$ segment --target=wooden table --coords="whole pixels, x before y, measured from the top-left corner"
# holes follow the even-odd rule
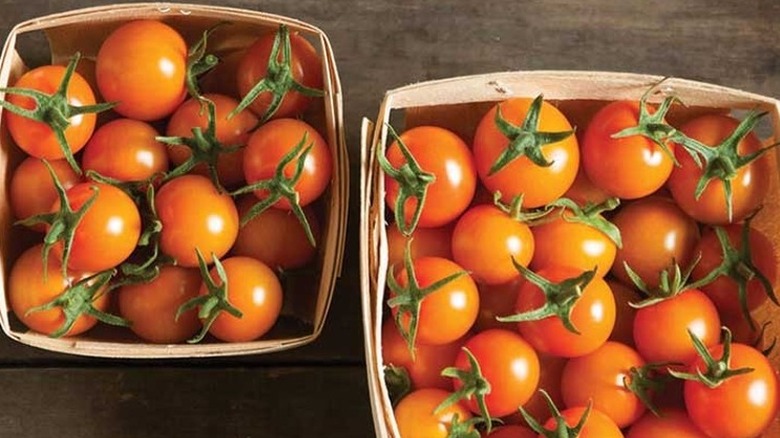
[[[780,35],[775,25],[780,19],[780,1],[757,0],[621,2],[608,0],[588,1],[479,1],[459,2],[392,0],[323,1],[319,0],[228,0],[223,5],[256,9],[296,17],[322,27],[331,37],[345,91],[346,126],[353,181],[358,181],[359,123],[362,116],[375,117],[384,90],[412,82],[482,72],[525,69],[609,70],[661,74],[707,81],[771,96],[780,96]],[[193,361],[114,361],[65,356],[41,351],[0,338],[0,437],[182,437],[369,437],[373,432],[363,361],[362,332],[359,312],[357,219],[358,191],[355,183],[351,189],[350,227],[343,278],[339,281],[325,331],[317,342],[296,350],[272,355]],[[12,25],[29,18],[110,1],[64,0],[59,2],[0,0],[0,34],[4,39]]]

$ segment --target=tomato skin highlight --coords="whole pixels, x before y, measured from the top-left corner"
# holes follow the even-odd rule
[[[597,186],[611,195],[624,199],[636,199],[649,195],[662,187],[671,174],[674,163],[670,155],[659,146],[647,138],[637,135],[620,138],[611,137],[624,129],[636,126],[639,122],[639,102],[617,101],[606,105],[594,115],[587,127],[582,143],[582,163],[587,177]],[[667,144],[669,151],[673,154],[675,149],[673,144]]]
[[[159,120],[171,114],[186,97],[185,79],[188,50],[185,41],[177,31],[162,22],[154,20],[136,20],[124,24],[111,33],[102,44],[96,58],[96,77],[100,92],[106,101],[119,103],[113,110],[126,117],[143,121]]]
[[[25,152],[33,157],[51,160],[61,159],[65,157],[54,131],[45,123],[37,121],[15,114],[10,111],[5,111],[3,116],[10,134],[17,146]],[[15,83],[13,87],[33,89],[51,95],[56,92],[66,71],[66,67],[54,65],[47,65],[28,71]],[[97,116],[93,112],[72,116],[69,120],[69,125],[64,131],[65,138],[73,155],[83,148],[92,134],[96,124]],[[94,94],[90,86],[80,74],[74,71],[67,89],[67,103],[74,106],[88,106],[96,103]],[[31,110],[36,108],[36,103],[32,98],[15,94],[9,94],[6,98],[9,103],[24,109]]]
[[[544,167],[538,166],[525,156],[519,157],[494,174],[489,176],[491,167],[510,142],[496,127],[495,120],[497,106],[493,106],[482,118],[475,133],[473,145],[474,158],[480,180],[490,192],[501,191],[503,202],[508,203],[516,196],[523,194],[523,207],[533,208],[545,205],[558,198],[568,190],[575,180],[580,161],[580,152],[576,136],[572,135],[561,141],[542,146],[541,151],[546,159],[553,162],[552,166]],[[542,102],[539,118],[538,130],[548,132],[570,131],[572,127],[564,115],[556,108],[547,102]],[[522,124],[531,105],[533,99],[523,98],[513,98],[500,103],[502,117],[515,126]]]
[[[434,388],[418,389],[409,394],[400,401],[393,411],[401,438],[447,438],[449,434],[448,428],[456,414],[460,423],[469,420],[472,416],[469,410],[460,402],[454,404],[438,413],[434,413],[435,409],[452,393],[444,390]]]
[[[707,438],[707,436],[693,424],[684,410],[680,409],[666,409],[661,411],[661,415],[659,418],[649,411],[633,425],[628,432],[625,438],[664,438],[668,437],[681,438]]]
[[[118,293],[118,303],[121,315],[132,323],[130,327],[133,332],[145,341],[161,344],[171,344],[183,342],[195,335],[200,327],[200,322],[194,309],[183,313],[176,318],[177,311],[182,304],[198,295],[202,280],[198,270],[190,268],[183,268],[176,266],[165,266],[161,268],[159,276],[150,282],[123,286]]]
[[[474,196],[477,180],[473,157],[466,143],[453,132],[436,126],[419,126],[404,132],[399,136],[423,171],[433,174],[436,180],[427,187],[427,193],[418,224],[421,228],[441,227],[457,219],[468,207]],[[398,182],[385,174],[386,195],[385,200],[389,208],[394,210],[400,188]],[[407,162],[395,140],[386,150],[386,158],[396,170]],[[409,198],[405,203],[405,223],[410,223],[418,202],[416,198]]]
[[[614,422],[605,414],[595,408],[591,410],[590,414],[577,438],[623,438],[623,434]],[[567,425],[574,427],[582,417],[585,411],[585,407],[574,407],[562,411],[561,413]],[[555,430],[556,423],[553,417],[544,424],[544,428],[550,431]],[[542,434],[538,438],[544,438]]]
[[[711,389],[698,382],[686,381],[684,387],[685,404],[691,421],[708,436],[722,438],[749,438],[758,436],[773,423],[778,413],[778,390],[777,373],[767,358],[757,350],[746,345],[734,343],[731,347],[730,369],[753,368],[752,372],[727,378],[718,386]],[[697,369],[706,372],[706,366],[701,358],[697,357],[690,366],[690,371],[695,373]],[[716,360],[723,356],[723,344],[711,347],[709,351]]]
[[[454,260],[470,272],[476,281],[490,285],[496,285],[512,281],[520,276],[513,264],[512,260],[526,267],[534,254],[535,239],[528,225],[514,219],[497,207],[488,205],[478,205],[466,211],[457,222],[452,235],[452,251]]]
[[[144,122],[128,119],[119,119],[109,122],[97,129],[85,147],[82,159],[83,170],[93,170],[103,176],[123,181],[143,181],[156,174],[168,171],[168,154],[164,145],[156,140],[158,133],[152,126]]]
[[[702,172],[687,152],[680,151],[675,154],[680,164],[672,173],[668,183],[669,190],[681,209],[698,221],[707,224],[723,224],[740,222],[762,204],[768,192],[770,179],[769,153],[737,170],[732,180],[732,218],[729,220],[723,182],[717,179],[711,180],[697,201],[694,194]],[[724,115],[710,114],[691,120],[680,128],[683,133],[709,146],[717,145],[731,134],[739,123],[736,119]],[[756,152],[764,146],[752,131],[738,144],[738,154],[744,156]]]
[[[553,316],[536,321],[519,322],[517,327],[521,335],[540,353],[562,357],[577,357],[593,352],[607,340],[612,331],[616,316],[616,309],[613,295],[606,282],[598,277],[594,277],[590,283],[583,289],[582,294],[572,309],[571,318],[573,324],[581,333],[574,333],[565,328],[559,317]],[[519,288],[516,309],[518,313],[525,312],[539,308],[545,303],[545,298],[541,290],[530,282],[526,282]],[[552,267],[538,272],[539,275],[555,283],[580,275],[583,271],[567,267]]]
[[[15,218],[19,220],[35,215],[49,212],[52,205],[58,198],[54,183],[43,161],[34,157],[27,157],[19,165],[14,172],[10,183],[9,196],[10,205]],[[81,177],[75,172],[65,160],[56,160],[48,162],[65,190],[69,189],[81,181]],[[35,231],[44,232],[46,228],[43,224],[37,224],[29,227]]]
[[[162,227],[160,238],[160,246],[162,251],[177,260],[178,266],[189,267],[198,267],[198,262],[195,249],[199,249],[207,260],[211,260],[211,254],[221,257],[232,247],[238,235],[239,219],[236,207],[228,194],[220,193],[208,178],[197,175],[184,175],[168,182],[158,191],[155,201],[156,208]]]
[[[86,277],[87,273],[75,273],[70,271],[68,277],[63,277],[60,263],[53,257],[49,257],[46,267],[47,279],[43,280],[44,267],[41,255],[42,245],[39,244],[27,249],[15,262],[9,276],[8,283],[8,298],[9,304],[16,317],[32,330],[49,335],[61,327],[65,321],[65,317],[61,308],[39,311],[25,315],[29,309],[48,303],[62,294],[71,282],[75,282]],[[98,321],[92,316],[80,315],[65,336],[74,336],[85,332],[93,327]],[[108,307],[110,294],[104,290],[97,293],[93,304],[97,309],[105,311]]]

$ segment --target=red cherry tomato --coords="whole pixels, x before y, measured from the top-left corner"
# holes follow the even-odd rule
[[[117,119],[102,125],[94,134],[85,148],[82,159],[82,164],[85,170],[93,170],[104,176],[122,181],[143,181],[154,175],[168,170],[168,155],[165,146],[156,140],[158,134],[156,130],[147,123],[130,119]]]

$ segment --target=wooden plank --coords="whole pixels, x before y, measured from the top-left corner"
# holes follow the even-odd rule
[[[59,436],[87,438],[113,438],[228,437],[367,437],[373,434],[369,405],[366,395],[366,379],[363,367],[297,368],[161,368],[136,367],[130,368],[83,368],[1,369],[0,377],[4,389],[0,393],[0,437],[51,438],[55,430]]]

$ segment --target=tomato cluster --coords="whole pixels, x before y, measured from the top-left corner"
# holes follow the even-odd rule
[[[677,98],[656,99],[655,85],[638,101],[605,102],[576,132],[561,108],[541,98],[512,98],[494,105],[480,120],[470,139],[439,126],[417,126],[399,134],[386,125],[393,142],[377,150],[377,159],[385,178],[387,208],[396,220],[387,229],[389,264],[387,276],[389,318],[383,323],[381,355],[401,437],[514,437],[645,438],[676,437],[746,438],[759,436],[776,419],[780,398],[777,373],[761,348],[761,326],[751,313],[770,299],[776,306],[777,258],[772,242],[752,224],[766,196],[770,172],[768,151],[753,131],[762,114],[750,113],[742,120],[721,113],[694,117],[673,126],[666,118]]]
[[[8,279],[8,301],[17,318],[34,331],[56,337],[81,334],[100,322],[128,327],[144,341],[156,343],[198,342],[209,332],[214,338],[229,342],[253,341],[269,332],[281,313],[286,278],[310,264],[317,254],[324,193],[330,184],[333,165],[330,147],[319,131],[304,120],[322,111],[311,105],[323,96],[322,64],[316,49],[303,37],[281,25],[275,32],[260,34],[250,47],[234,52],[239,62],[215,70],[221,60],[209,53],[208,39],[213,33],[231,31],[224,23],[208,29],[189,47],[177,30],[158,20],[137,20],[122,24],[107,36],[94,60],[84,60],[76,53],[67,66],[49,65],[29,70],[6,92],[3,119],[15,144],[27,155],[11,177],[9,199],[17,223],[43,235],[15,261]]]

